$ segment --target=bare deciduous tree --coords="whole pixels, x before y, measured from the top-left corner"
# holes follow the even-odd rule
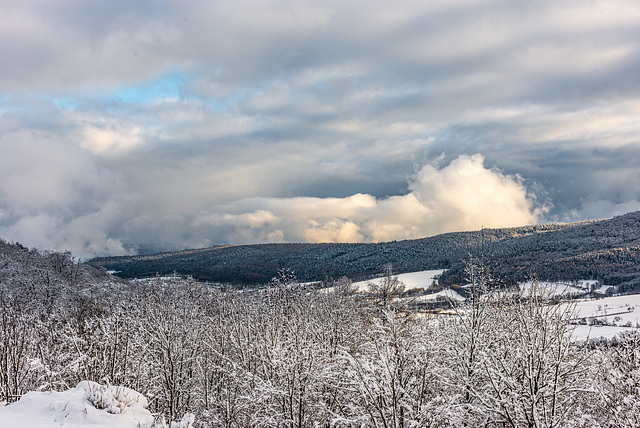
[[[373,281],[368,283],[369,293],[372,297],[374,301],[385,308],[389,306],[393,298],[400,296],[404,292],[405,286],[393,273],[393,269],[391,264],[387,264],[384,269],[384,276],[378,281]]]

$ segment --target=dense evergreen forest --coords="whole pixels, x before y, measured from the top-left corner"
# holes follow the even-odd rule
[[[282,269],[265,288],[250,289],[216,286],[188,278],[175,277],[130,281],[115,278],[74,259],[69,253],[41,252],[0,240],[0,402],[10,403],[29,390],[65,390],[83,380],[129,387],[148,397],[150,411],[176,421],[187,412],[194,414],[196,427],[635,427],[640,426],[640,336],[635,328],[613,341],[575,343],[572,339],[572,305],[549,302],[543,285],[526,295],[504,288],[504,282],[491,276],[490,260],[472,253],[463,271],[471,287],[466,303],[451,303],[447,316],[412,312],[376,288],[369,294],[354,293],[347,277],[332,282],[330,290],[318,291],[297,283],[290,270]]]
[[[489,229],[473,232],[450,233],[421,239],[371,244],[272,244],[225,246],[175,252],[125,257],[100,258],[91,260],[90,264],[115,271],[123,278],[149,277],[176,273],[204,280],[241,285],[265,285],[282,266],[293,270],[300,281],[319,281],[346,276],[353,280],[366,279],[381,272],[381,267],[390,262],[398,273],[435,269],[448,269],[441,280],[447,284],[463,283],[464,279],[464,263],[471,249],[481,241],[489,245],[496,274],[504,281],[510,283],[523,280],[535,270],[540,279],[549,280],[597,279],[606,284],[621,286],[623,290],[639,290],[640,283],[640,212],[635,212],[606,220],[561,224],[542,225],[502,229]]]

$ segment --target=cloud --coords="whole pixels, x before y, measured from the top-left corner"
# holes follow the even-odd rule
[[[141,144],[140,140],[137,136],[138,131],[136,129],[123,131],[116,129],[111,129],[103,127],[98,127],[89,125],[82,129],[82,138],[80,146],[90,150],[96,154],[102,154],[106,155],[110,153],[127,150],[136,145]]]
[[[590,201],[583,204],[579,213],[577,212],[570,213],[568,217],[570,219],[581,219],[584,215],[589,216],[586,218],[595,219],[610,218],[614,216],[621,215],[631,212],[640,210],[640,200],[634,200],[617,203],[607,200],[599,200],[595,201]]]
[[[233,241],[256,242],[274,233],[288,241],[333,242],[374,242],[421,237],[453,230],[472,230],[484,227],[499,227],[518,226],[537,222],[547,208],[538,204],[534,196],[529,194],[519,177],[505,175],[500,170],[484,168],[484,158],[480,155],[459,157],[442,169],[434,165],[425,165],[411,180],[408,194],[379,199],[367,194],[358,194],[344,198],[259,198],[242,201],[233,209],[241,211],[235,215],[231,213],[203,215],[194,220],[193,225],[197,227],[209,226],[216,229],[227,229],[227,237]]]
[[[461,155],[444,168],[429,164],[424,166],[412,179],[409,186],[410,191],[408,195],[396,196],[380,201],[380,210],[367,227],[373,240],[377,241],[422,236],[428,236],[453,230],[473,230],[485,227],[508,227],[534,223],[540,219],[546,208],[538,205],[534,195],[528,193],[519,176],[507,176],[497,169],[484,168],[484,158],[480,155],[469,156]]]
[[[399,4],[382,1],[252,1],[110,2],[108,6],[92,2],[1,1],[0,40],[4,62],[0,83],[0,235],[49,248],[69,248],[83,255],[191,247],[219,243],[305,241],[372,241],[409,238],[463,229],[602,217],[635,207],[640,195],[632,184],[638,181],[640,95],[637,70],[640,66],[640,4],[631,0],[616,2],[451,1],[445,2],[403,1]]]
[[[126,250],[118,233],[119,223],[135,204],[135,198],[126,192],[126,188],[117,175],[102,166],[91,153],[70,143],[33,132],[19,131],[0,135],[0,152],[12,154],[0,158],[0,236],[42,249],[72,250],[77,257],[88,257],[99,254],[124,254]]]

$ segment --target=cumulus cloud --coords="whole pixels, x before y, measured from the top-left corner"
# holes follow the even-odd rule
[[[411,180],[408,194],[379,199],[367,194],[358,194],[344,198],[263,198],[241,201],[236,208],[247,212],[205,215],[199,217],[192,223],[197,227],[210,226],[214,228],[228,229],[229,237],[248,242],[273,238],[272,233],[289,241],[332,242],[374,242],[421,237],[453,230],[472,230],[484,227],[509,227],[535,223],[546,208],[538,205],[534,195],[529,194],[519,177],[506,175],[497,169],[484,167],[484,158],[480,155],[459,157],[445,167],[430,164],[423,166]]]
[[[495,227],[502,225],[519,225],[532,223],[540,218],[541,208],[534,206],[535,200],[527,192],[520,177],[505,175],[497,169],[488,169],[483,166],[484,158],[480,155],[460,156],[443,169],[438,169],[431,164],[422,168],[410,185],[411,193],[420,205],[429,209],[428,215],[439,219],[433,223],[438,224],[437,230],[441,232],[447,230],[476,229],[480,226]]]
[[[141,144],[140,138],[136,134],[140,131],[135,129],[124,131],[103,126],[87,125],[81,131],[81,138],[80,146],[89,150],[96,154],[107,155],[128,150],[137,145]]]

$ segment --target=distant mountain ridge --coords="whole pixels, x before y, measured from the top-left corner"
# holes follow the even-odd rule
[[[385,264],[391,263],[397,273],[436,269],[448,269],[441,281],[447,283],[458,283],[464,280],[463,266],[468,254],[483,241],[491,254],[496,275],[508,282],[524,279],[530,272],[536,271],[539,278],[549,280],[598,279],[609,284],[637,288],[640,283],[640,211],[609,219],[497,229],[485,229],[481,231],[448,233],[426,238],[381,243],[323,244],[290,243],[278,244],[228,245],[207,248],[134,256],[96,258],[89,261],[91,265],[117,271],[117,275],[124,278],[145,277],[175,273],[192,276],[202,280],[241,285],[267,284],[281,266],[293,269],[300,281],[318,281],[330,277],[347,276],[356,280],[368,278],[380,272]]]

